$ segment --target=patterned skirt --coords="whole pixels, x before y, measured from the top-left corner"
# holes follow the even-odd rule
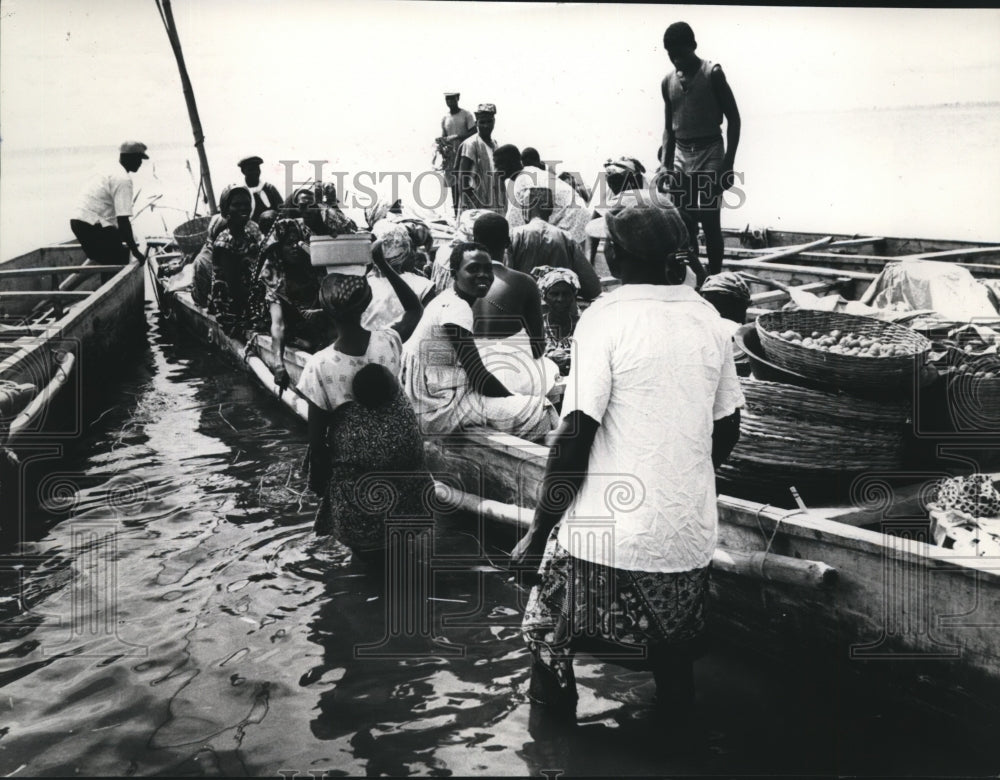
[[[543,581],[532,589],[522,624],[522,634],[535,661],[550,667],[563,679],[574,652],[580,650],[632,669],[649,670],[651,659],[661,647],[690,643],[703,633],[709,567],[676,573],[655,573],[617,569],[573,558],[553,536],[548,542],[540,571]]]

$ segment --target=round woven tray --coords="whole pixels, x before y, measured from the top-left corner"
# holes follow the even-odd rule
[[[197,217],[182,224],[173,231],[173,238],[178,247],[186,254],[191,254],[200,250],[208,236],[208,228],[211,220],[210,216]]]
[[[757,319],[756,326],[765,356],[779,366],[845,390],[874,391],[894,390],[914,379],[932,343],[923,336],[906,327],[869,318],[834,312],[795,310],[766,313]],[[806,335],[814,331],[828,333],[834,329],[904,347],[909,354],[903,356],[881,357],[836,354],[822,348],[804,346],[781,339],[778,334],[787,330],[793,330]]]

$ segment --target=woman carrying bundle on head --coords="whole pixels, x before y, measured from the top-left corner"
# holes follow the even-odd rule
[[[332,461],[332,454],[328,445],[328,431],[334,412],[344,403],[355,400],[353,380],[360,369],[371,363],[383,366],[396,378],[400,374],[402,342],[410,336],[420,319],[423,308],[416,294],[382,257],[374,261],[394,289],[402,304],[404,313],[398,321],[385,329],[369,330],[361,325],[361,318],[372,299],[372,291],[366,277],[331,273],[322,280],[319,292],[319,303],[336,326],[337,338],[332,344],[311,356],[303,369],[298,388],[309,401],[310,487],[325,499]],[[318,530],[330,528],[323,520],[324,510],[322,506],[317,520]]]

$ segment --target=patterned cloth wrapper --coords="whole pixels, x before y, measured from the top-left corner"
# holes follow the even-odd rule
[[[709,276],[701,287],[701,293],[709,292],[731,296],[748,305],[751,300],[750,288],[742,275],[736,272],[726,271]]]
[[[369,409],[356,402],[343,403],[334,413],[329,430],[329,443],[334,456],[327,495],[317,514],[315,531],[321,534],[329,534],[356,551],[376,550],[385,547],[385,524],[387,520],[432,518],[429,501],[433,491],[433,481],[425,466],[423,440],[414,411],[401,391],[386,407]]]
[[[531,270],[531,274],[535,277],[540,291],[543,297],[551,287],[560,282],[564,282],[570,285],[577,293],[580,289],[580,283],[578,275],[573,271],[569,269],[549,266],[537,266]]]
[[[937,545],[976,557],[1000,556],[1000,495],[988,474],[974,474],[944,480],[937,484],[935,499],[929,504],[932,534]]]
[[[535,661],[549,667],[563,686],[568,687],[572,677],[571,665],[574,652],[580,649],[632,669],[650,670],[650,649],[657,646],[690,642],[702,635],[705,623],[705,604],[708,585],[708,567],[677,573],[654,573],[616,569],[576,559],[561,546],[553,534],[548,542],[540,570],[542,581],[531,590],[522,625],[522,634]]]
[[[354,315],[360,316],[371,302],[373,295],[372,289],[366,277],[362,276],[330,273],[322,281],[319,293],[319,300],[322,307],[332,316],[336,318],[344,318]]]
[[[405,226],[397,223],[391,223],[391,226],[383,230],[381,236],[372,244],[372,251],[379,249],[383,257],[398,273],[413,252],[413,245],[408,231]],[[382,224],[387,221],[383,219]]]

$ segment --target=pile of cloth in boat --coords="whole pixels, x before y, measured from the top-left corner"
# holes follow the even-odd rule
[[[929,504],[932,533],[937,544],[970,555],[980,557],[1000,555],[1000,496],[989,474],[976,473],[968,476],[961,476],[943,480],[937,486],[934,500]]]

